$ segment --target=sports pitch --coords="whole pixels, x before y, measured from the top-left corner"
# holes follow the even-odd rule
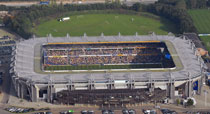
[[[200,37],[201,39],[208,51],[210,51],[210,36],[202,36]]]
[[[195,26],[199,33],[207,34],[210,33],[210,10],[206,9],[198,9],[194,10],[189,10],[188,12],[192,18]]]
[[[197,9],[195,10],[189,10],[188,12],[192,18],[195,26],[198,31],[198,33],[203,34],[210,34],[210,10],[206,9]],[[209,52],[210,50],[210,36],[203,36],[205,37],[200,37],[206,47]]]
[[[175,32],[176,30],[175,25],[171,23],[167,20],[156,16],[158,18],[153,18],[149,17],[134,15],[114,14],[85,14],[83,15],[78,15],[70,16],[70,20],[64,22],[60,22],[56,19],[51,20],[46,22],[47,21],[43,22],[34,28],[33,31],[37,36],[45,36],[50,33],[54,36],[56,37],[60,37],[64,36],[68,33],[72,36],[81,36],[85,33],[89,36],[100,36],[103,31],[104,35],[116,35],[120,32],[123,35],[133,35],[137,32],[141,35],[145,35],[151,32],[155,32],[157,34],[164,35],[169,33],[167,32]]]

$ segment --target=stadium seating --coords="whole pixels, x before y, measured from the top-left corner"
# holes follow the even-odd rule
[[[163,56],[163,53],[162,53],[160,48],[163,47],[161,43],[131,43],[117,44],[112,43],[114,44],[90,44],[84,45],[86,44],[80,45],[82,44],[66,45],[48,45],[43,48],[44,61],[44,65],[89,65],[98,64],[102,65],[109,64],[133,64],[154,63],[160,63]]]

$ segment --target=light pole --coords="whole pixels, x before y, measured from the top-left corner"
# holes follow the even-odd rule
[[[204,90],[205,100],[205,105],[206,107],[207,97],[206,95],[208,94],[208,91]]]

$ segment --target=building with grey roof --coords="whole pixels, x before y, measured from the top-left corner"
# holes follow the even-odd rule
[[[14,51],[14,57],[11,59],[15,60],[11,63],[11,69],[10,71],[12,78],[18,97],[23,98],[28,98],[34,102],[44,100],[52,102],[54,98],[54,94],[63,90],[77,91],[78,90],[93,90],[91,91],[102,89],[133,89],[150,88],[151,91],[155,88],[159,88],[166,91],[168,97],[173,99],[176,95],[176,88],[184,84],[184,93],[187,97],[192,95],[193,85],[194,80],[199,82],[198,88],[202,87],[202,79],[204,76],[204,72],[206,68],[204,62],[195,47],[195,44],[191,40],[184,37],[178,37],[166,35],[152,35],[138,36],[139,35],[131,36],[103,36],[91,37],[87,36],[81,37],[70,37],[68,34],[67,37],[61,37],[53,38],[52,36],[41,38],[36,38],[36,37],[26,40],[17,43],[16,48]],[[174,61],[176,67],[171,69],[120,69],[93,71],[78,70],[54,72],[45,72],[41,70],[41,49],[43,44],[61,42],[106,42],[129,41],[151,41],[153,40],[163,41],[165,42]]]

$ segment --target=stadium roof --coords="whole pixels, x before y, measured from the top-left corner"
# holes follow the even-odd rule
[[[206,49],[203,45],[201,41],[197,35],[196,33],[184,33],[185,36],[189,39],[193,41],[196,47],[197,48],[201,48]]]
[[[33,38],[28,40],[22,41],[17,44],[16,55],[16,63],[14,67],[15,73],[20,77],[37,82],[47,82],[51,81],[56,82],[69,82],[70,80],[74,82],[83,81],[94,80],[99,81],[103,81],[111,79],[120,80],[128,80],[133,79],[141,81],[150,79],[155,80],[166,80],[173,79],[177,80],[188,79],[190,73],[190,77],[195,77],[200,76],[201,72],[201,68],[203,61],[197,57],[194,53],[194,49],[191,47],[195,45],[190,43],[191,41],[183,39],[179,37],[164,35],[166,36],[156,35],[149,35],[147,36],[107,36],[99,37],[101,36],[95,37],[66,37],[60,38],[62,37],[54,38],[49,37],[41,38]],[[178,66],[176,70],[166,72],[162,71],[152,71],[148,70],[144,71],[137,71],[117,72],[107,72],[109,73],[104,72],[74,73],[50,73],[52,74],[34,71],[35,67],[40,66],[40,62],[38,66],[35,60],[40,60],[41,49],[41,45],[49,43],[62,42],[107,42],[130,41],[148,41],[150,40],[171,42],[171,46],[175,48],[176,53],[172,53],[170,52],[173,58],[178,57],[180,58],[183,67],[178,68]],[[176,60],[175,63],[176,65]]]

